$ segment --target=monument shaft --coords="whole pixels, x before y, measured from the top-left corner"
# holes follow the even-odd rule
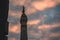
[[[27,17],[24,12],[25,11],[23,6],[23,13],[21,17],[20,24],[21,22],[21,40],[27,40],[28,36],[27,38]]]

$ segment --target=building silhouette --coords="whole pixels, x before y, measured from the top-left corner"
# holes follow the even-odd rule
[[[21,36],[20,40],[28,40],[27,33],[27,16],[25,14],[25,9],[23,5],[23,9],[21,19],[20,21],[21,25]]]
[[[0,0],[0,40],[7,40],[7,36],[4,35],[8,35],[8,24],[7,20],[8,16],[9,4],[9,0]]]

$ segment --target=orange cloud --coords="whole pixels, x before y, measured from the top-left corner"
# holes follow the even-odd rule
[[[47,8],[53,7],[59,3],[60,3],[60,0],[41,0],[43,1],[39,0],[38,0],[31,2],[33,0],[9,0],[11,4],[12,3],[14,6],[21,5],[19,6],[23,5],[26,6],[27,10],[26,10],[28,14],[29,12],[29,14],[36,11],[36,9],[41,11]],[[32,7],[34,8],[31,8]]]
[[[31,3],[34,8],[38,10],[42,10],[41,11],[47,8],[54,7],[57,3],[54,1],[48,0],[45,0],[41,1],[34,1]]]
[[[43,29],[50,28],[50,25],[44,25],[46,24],[39,26],[38,29]]]
[[[46,8],[46,4],[42,3],[43,2],[39,2],[35,1],[37,2],[32,2],[32,5],[35,9],[40,10],[44,10]]]
[[[36,12],[36,9],[32,7],[27,6],[26,9],[26,14],[28,15],[33,13]]]
[[[20,33],[21,29],[20,31],[20,25],[16,24],[17,25],[13,25],[9,24],[9,32]]]
[[[50,29],[55,27],[60,26],[60,23],[53,23],[55,24],[52,24],[48,25],[50,24],[45,24],[38,26],[38,29]]]
[[[38,19],[34,19],[36,20],[28,20],[27,24],[30,25],[34,25],[35,23],[35,25],[39,23],[41,21]]]

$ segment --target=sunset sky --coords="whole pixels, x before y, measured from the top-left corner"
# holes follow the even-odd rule
[[[28,18],[27,27],[28,36],[28,40],[60,40],[60,0],[9,0],[9,14],[8,18],[9,26],[9,31],[8,38],[9,36],[8,40],[20,40],[20,34],[21,30],[20,29],[21,27],[20,20],[22,12],[22,7],[24,4],[25,8],[25,14],[26,14]]]

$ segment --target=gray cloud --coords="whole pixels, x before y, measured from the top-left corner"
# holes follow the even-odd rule
[[[20,19],[13,16],[9,16],[8,21],[9,19],[9,23],[16,24],[18,23]]]
[[[60,26],[53,28],[49,31],[54,32],[57,33],[55,32],[60,32]]]
[[[9,32],[8,38],[15,38],[16,40],[20,40],[20,34],[10,33]]]
[[[18,6],[13,6],[10,2],[9,4],[9,9],[13,10],[14,11],[22,11],[22,6],[16,5]]]
[[[49,40],[60,40],[60,36],[56,37],[50,37]]]

